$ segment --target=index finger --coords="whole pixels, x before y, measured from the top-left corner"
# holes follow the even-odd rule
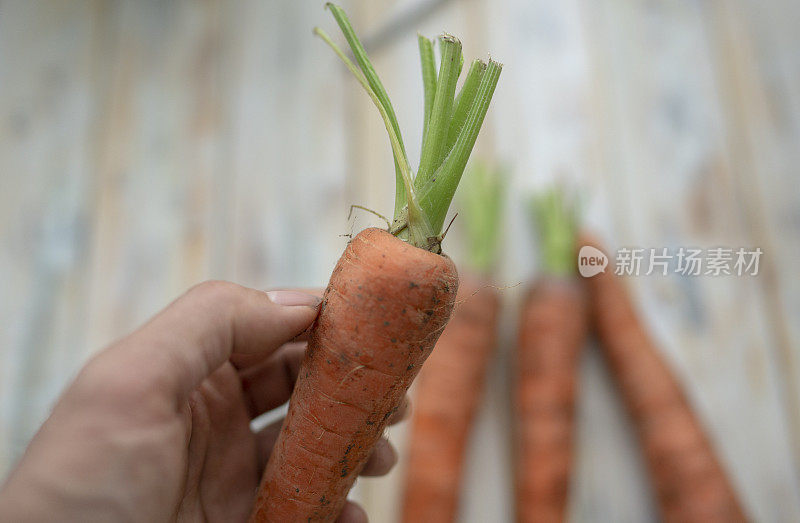
[[[309,295],[306,305],[281,305],[272,301],[266,292],[248,288],[227,282],[206,282],[192,288],[138,330],[108,350],[116,354],[123,368],[133,368],[170,390],[180,403],[209,375],[231,357],[233,353],[268,355],[307,329],[316,316],[319,299]]]
[[[272,355],[269,353],[265,353],[234,353],[231,357],[231,361],[238,371],[242,371],[261,364]],[[267,292],[268,295],[274,292],[283,292],[300,293],[313,296],[321,300],[326,289],[318,287],[316,288],[298,288],[276,289]],[[313,324],[312,322],[307,328],[285,343],[305,342],[308,341],[310,329]]]

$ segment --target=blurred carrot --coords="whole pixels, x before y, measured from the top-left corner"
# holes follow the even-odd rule
[[[565,520],[573,453],[574,413],[579,355],[586,338],[587,324],[587,310],[583,290],[576,278],[574,248],[576,221],[574,210],[568,207],[561,191],[553,190],[534,200],[532,205],[543,254],[543,274],[529,290],[522,306],[516,356],[516,387],[514,393],[516,420],[515,448],[516,454],[516,500],[517,522],[556,522]]]
[[[414,400],[412,428],[409,445],[409,459],[406,479],[402,521],[410,523],[423,521],[450,522],[456,520],[465,453],[468,437],[483,389],[487,363],[495,346],[495,334],[499,308],[498,292],[492,288],[486,288],[484,280],[462,276],[454,314],[419,376]]]
[[[490,275],[498,256],[497,242],[502,208],[502,181],[500,173],[480,164],[469,171],[464,184],[464,212],[469,248],[468,265],[471,270],[462,276],[456,306],[452,318],[420,374],[416,390],[402,518],[403,522],[450,522],[456,520],[465,454],[469,433],[482,395],[487,367],[496,343],[496,331],[500,303],[497,290],[491,285]]]
[[[662,518],[668,522],[731,522],[746,521],[746,517],[735,492],[683,390],[638,317],[633,303],[622,281],[611,270],[587,279],[592,319],[602,347],[636,427],[656,493]],[[580,244],[598,246],[597,242],[584,236]]]

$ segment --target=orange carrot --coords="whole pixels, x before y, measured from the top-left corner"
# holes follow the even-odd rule
[[[516,418],[516,500],[517,522],[556,522],[565,520],[569,482],[573,452],[574,410],[579,354],[585,340],[587,328],[585,299],[578,283],[572,278],[559,279],[550,277],[542,279],[532,287],[523,303],[515,368],[516,372],[515,406]]]
[[[462,278],[459,293],[459,302],[450,321],[419,377],[414,404],[412,428],[409,445],[409,457],[403,505],[402,521],[410,523],[421,522],[448,522],[456,519],[464,456],[469,431],[480,400],[488,361],[495,346],[499,304],[498,292],[484,280],[476,277]]]
[[[516,381],[514,404],[516,413],[515,442],[516,463],[515,476],[517,522],[556,522],[565,520],[573,452],[574,412],[579,356],[587,334],[587,309],[583,289],[576,279],[576,266],[573,248],[577,231],[576,212],[559,189],[553,189],[536,197],[530,202],[535,226],[539,234],[542,267],[541,275],[528,292],[522,304],[515,365]]]
[[[305,521],[332,521],[337,517],[356,478],[392,414],[398,407],[449,318],[454,303],[458,285],[456,269],[450,259],[412,246],[379,229],[368,229],[358,234],[350,243],[336,266],[324,295],[320,314],[311,332],[309,344],[290,403],[288,414],[264,475],[251,521],[272,522]]]
[[[735,522],[747,520],[736,494],[678,380],[662,357],[636,312],[632,301],[622,281],[611,270],[587,279],[590,298],[590,307],[596,331],[629,412],[637,428],[639,438],[654,485],[662,518],[668,522]],[[585,237],[580,245],[598,245],[592,239]]]

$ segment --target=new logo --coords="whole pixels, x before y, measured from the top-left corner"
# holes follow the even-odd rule
[[[605,271],[605,268],[609,265],[608,257],[600,250],[592,246],[582,246],[578,254],[578,269],[581,276],[588,278]]]

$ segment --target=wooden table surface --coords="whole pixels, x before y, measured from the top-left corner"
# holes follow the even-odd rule
[[[89,355],[135,327],[196,281],[217,277],[256,287],[324,286],[350,232],[378,222],[365,213],[347,221],[349,203],[390,210],[393,180],[389,147],[374,107],[310,29],[319,24],[338,34],[321,2],[0,1],[0,275],[0,477],[8,471],[66,383]],[[344,4],[369,46],[395,106],[413,164],[418,161],[422,92],[414,30],[433,36],[443,30],[462,36],[467,60],[489,51],[506,66],[475,155],[508,163],[512,172],[502,268],[506,314],[501,346],[473,440],[464,495],[463,521],[480,522],[510,520],[507,384],[507,355],[513,338],[516,302],[536,270],[536,247],[522,207],[524,194],[554,182],[580,188],[587,224],[614,247],[759,247],[764,251],[758,277],[640,276],[629,281],[649,326],[687,388],[753,518],[767,522],[800,521],[800,277],[800,187],[795,166],[800,164],[800,3],[792,0],[539,0],[377,1]],[[570,506],[572,521],[653,521],[653,501],[629,425],[596,347],[588,345],[582,368],[577,465]],[[402,466],[387,478],[360,481],[355,491],[377,522],[393,521]],[[458,220],[448,247],[458,261]],[[405,427],[389,434],[402,447]],[[386,26],[395,28],[388,40],[377,33]]]

